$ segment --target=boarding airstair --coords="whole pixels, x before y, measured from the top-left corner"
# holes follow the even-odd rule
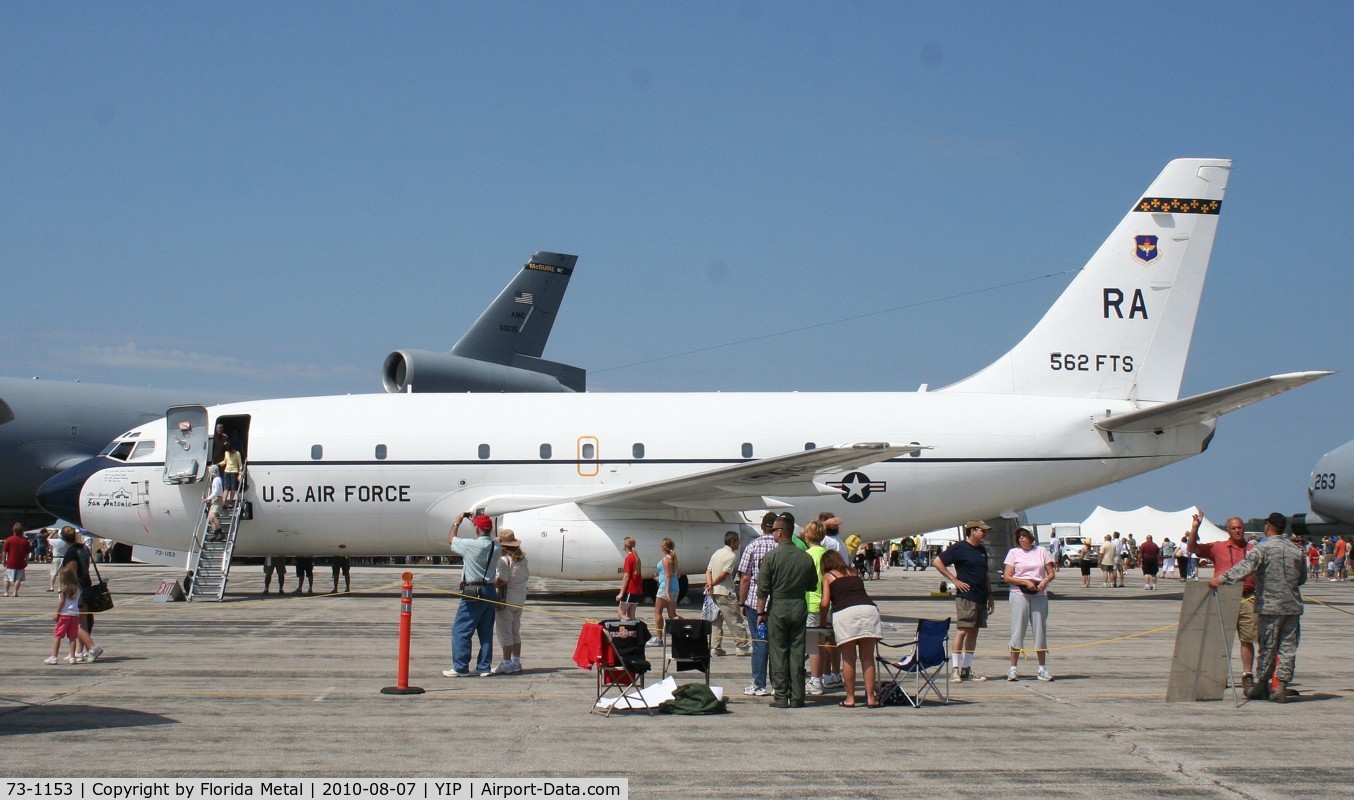
[[[219,537],[212,535],[207,514],[203,512],[195,528],[189,561],[192,578],[186,593],[186,600],[202,600],[221,601],[224,595],[237,534],[245,506],[244,493],[246,473],[242,467],[240,487],[235,493],[234,502],[222,511],[219,517],[222,533]]]

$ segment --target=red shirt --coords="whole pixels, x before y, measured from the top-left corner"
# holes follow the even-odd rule
[[[1139,549],[1140,558],[1144,561],[1158,561],[1160,554],[1160,547],[1154,542],[1144,542]]]
[[[14,534],[5,539],[3,546],[5,569],[25,569],[28,564],[28,558],[31,547],[26,537]]]
[[[1255,547],[1254,542],[1245,542],[1242,546],[1235,545],[1230,538],[1222,541],[1207,543],[1196,543],[1194,550],[1201,558],[1207,558],[1213,562],[1215,575],[1221,575],[1245,558],[1246,554]],[[1255,592],[1255,574],[1253,573],[1244,580],[1244,591],[1249,592]]]
[[[633,551],[627,554],[623,563],[623,572],[630,573],[624,591],[628,594],[643,594],[643,580],[640,570],[640,565],[638,557]]]

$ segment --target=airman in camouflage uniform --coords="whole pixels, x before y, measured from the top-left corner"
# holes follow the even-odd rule
[[[1302,551],[1282,534],[1286,518],[1276,512],[1267,518],[1266,531],[1268,537],[1223,575],[1214,577],[1209,584],[1215,588],[1221,583],[1233,583],[1254,572],[1256,576],[1256,604],[1259,652],[1256,667],[1255,685],[1246,692],[1251,699],[1269,699],[1279,703],[1287,702],[1288,686],[1293,677],[1296,654],[1300,638],[1300,619],[1303,609],[1299,588],[1308,578],[1307,561]],[[1276,655],[1279,685],[1272,695],[1269,690],[1270,680],[1276,669]]]

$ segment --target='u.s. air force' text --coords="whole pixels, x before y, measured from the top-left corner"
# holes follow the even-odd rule
[[[331,485],[283,486],[261,485],[259,491],[263,502],[300,503],[334,503],[338,502],[357,503],[406,503],[411,501],[409,485],[349,485],[339,486]]]

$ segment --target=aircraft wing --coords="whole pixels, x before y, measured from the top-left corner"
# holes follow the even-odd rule
[[[815,480],[819,474],[849,470],[930,448],[919,444],[854,443],[801,451],[681,476],[572,497],[523,495],[500,495],[484,498],[475,506],[492,515],[528,510],[548,505],[575,503],[579,506],[636,509],[674,508],[731,511],[788,507],[788,503],[770,498],[830,495],[839,494],[841,490]]]
[[[1276,375],[1178,400],[1097,421],[1095,427],[1108,432],[1151,432],[1212,419],[1324,377],[1333,373],[1329,371],[1310,371]]]
[[[574,499],[579,505],[597,507],[646,508],[660,506],[679,508],[732,510],[767,507],[770,503],[762,498],[780,496],[812,496],[837,494],[840,490],[814,480],[819,473],[849,470],[928,448],[918,445],[894,445],[887,443],[853,443],[798,452],[602,492]]]

